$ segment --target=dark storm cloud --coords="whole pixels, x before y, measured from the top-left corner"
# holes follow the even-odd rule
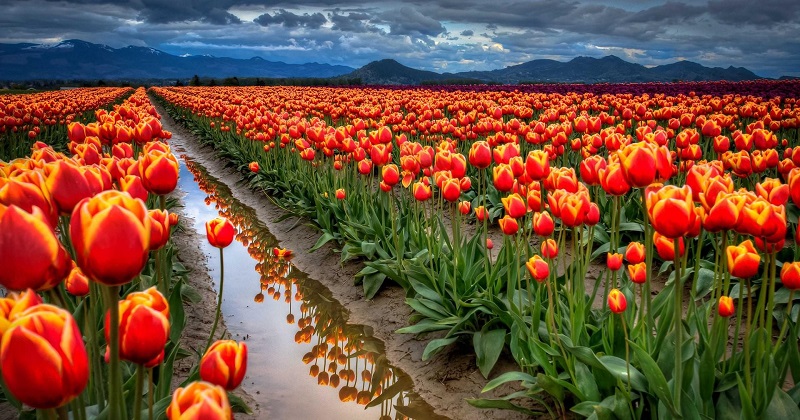
[[[423,14],[413,8],[406,7],[387,11],[381,16],[386,23],[390,26],[390,35],[428,36],[436,36],[445,32],[445,29],[439,21]]]
[[[338,31],[354,33],[381,32],[382,30],[373,24],[373,17],[367,13],[363,12],[350,12],[346,15],[335,11],[328,15],[329,20],[333,24],[332,29]]]
[[[313,14],[306,13],[302,15],[292,13],[285,10],[280,10],[272,15],[266,13],[261,15],[253,21],[263,26],[268,26],[274,24],[281,24],[285,27],[289,28],[300,27],[306,27],[314,29],[320,28],[324,24],[328,22],[324,15],[318,12]]]
[[[472,30],[465,30],[461,32],[460,35],[468,37],[474,35],[474,31]]]
[[[733,25],[752,24],[750,25],[769,26],[777,23],[790,22],[795,22],[800,16],[800,2],[796,0],[762,0],[758,1],[742,0],[717,0],[708,2],[708,10],[710,14],[721,22]]]

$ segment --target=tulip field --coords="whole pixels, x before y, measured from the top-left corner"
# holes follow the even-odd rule
[[[403,417],[390,403],[407,379],[394,374],[369,344],[309,297],[314,293],[288,280],[290,252],[338,252],[341,263],[359,267],[354,282],[366,299],[385,299],[384,288],[401,288],[413,314],[398,332],[427,342],[420,357],[427,361],[452,348],[468,348],[491,396],[475,394],[468,404],[554,418],[800,418],[800,254],[797,249],[800,196],[800,81],[440,87],[166,87],[68,92],[0,97],[0,282],[10,293],[0,301],[0,364],[4,398],[21,412],[48,418],[231,418],[233,410],[248,410],[233,393],[245,375],[248,348],[244,343],[218,339],[227,247],[237,237],[260,262],[263,278],[255,300],[301,300],[295,342],[316,344],[303,359],[318,383],[338,389],[340,401],[381,406],[382,418]],[[169,237],[179,226],[170,194],[177,186],[179,167],[154,102],[241,175],[253,191],[266,195],[285,212],[280,218],[298,217],[319,232],[317,243],[308,250],[284,250],[255,235],[253,228],[233,215],[207,221],[208,242],[219,250],[220,280],[213,327],[201,348],[183,348],[180,341],[188,295],[185,270]],[[193,355],[198,360],[188,377],[172,387],[174,361]],[[512,371],[496,369],[500,358],[514,362]]]
[[[321,231],[315,250],[329,242],[337,245],[343,263],[356,261],[364,267],[355,279],[369,300],[390,282],[403,288],[414,314],[399,332],[429,340],[422,359],[431,358],[447,346],[473,346],[479,371],[489,379],[485,391],[510,383],[518,390],[501,399],[473,398],[474,406],[511,409],[534,415],[636,418],[794,417],[800,402],[796,290],[800,285],[800,265],[795,247],[800,186],[798,82],[755,82],[513,87],[509,88],[155,88],[152,92],[166,104],[171,115],[242,171],[252,188],[265,192],[290,214],[304,217]],[[499,357],[513,357],[519,370],[496,375],[492,370]],[[494,233],[502,233],[501,243],[490,240]]]
[[[89,89],[73,91],[2,97],[4,113],[0,144],[0,283],[8,293],[0,301],[0,363],[3,400],[23,418],[123,419],[128,418],[231,418],[232,407],[247,408],[227,392],[238,387],[244,377],[247,358],[247,345],[230,340],[216,340],[213,329],[205,347],[187,349],[179,344],[185,321],[186,271],[178,261],[170,237],[178,222],[174,199],[165,198],[177,186],[179,165],[166,142],[170,137],[143,89]],[[233,241],[233,225],[226,220],[209,221],[208,235],[214,246],[223,247]],[[187,351],[197,352],[198,362],[179,388],[172,388],[174,362],[191,355]],[[27,155],[19,157],[22,147],[27,147]]]

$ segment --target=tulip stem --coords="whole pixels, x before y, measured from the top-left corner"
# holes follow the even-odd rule
[[[793,299],[794,299],[795,290],[791,290],[789,296],[787,307],[786,316],[783,321],[780,332],[777,339],[776,344],[773,349],[773,357],[775,356],[780,346],[784,336],[786,332],[790,321],[792,308]]]
[[[119,355],[119,286],[110,286],[106,288],[108,300],[108,305],[110,313],[109,332],[109,373],[108,377],[109,385],[109,418],[116,419],[124,419],[128,416],[124,406],[125,404],[122,393],[122,382]]]
[[[674,296],[673,321],[674,349],[675,361],[673,382],[674,388],[675,407],[677,412],[681,412],[680,410],[682,395],[682,381],[683,377],[682,372],[683,368],[682,363],[682,280],[681,266],[680,238],[674,238],[673,242],[675,258],[674,261],[674,273],[673,290]]]
[[[40,409],[36,410],[37,415],[37,419],[48,420],[54,420],[58,418],[55,409]]]
[[[143,365],[137,365],[136,372],[136,378],[134,396],[134,405],[133,412],[134,420],[141,420],[141,409],[143,388],[144,376],[144,371],[145,369]]]
[[[153,410],[154,400],[155,388],[153,380],[153,368],[148,368],[148,419],[153,420]]]
[[[630,361],[630,348],[628,331],[625,318],[624,313],[620,313],[620,317],[623,329],[625,341],[625,350],[626,354],[625,358],[626,362],[627,378],[627,385],[628,399],[632,391],[631,386]]]
[[[217,305],[215,314],[215,318],[209,338],[207,344],[203,353],[209,348],[213,340],[218,324],[219,319],[220,317],[222,300],[223,296],[224,280],[224,257],[223,248],[219,248],[220,254],[220,284]]]

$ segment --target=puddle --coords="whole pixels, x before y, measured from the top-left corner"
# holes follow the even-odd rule
[[[383,343],[372,336],[370,328],[347,323],[347,312],[326,287],[294,267],[290,260],[275,255],[274,248],[279,246],[278,241],[258,219],[254,210],[233,198],[228,187],[209,174],[206,169],[186,156],[182,156],[179,186],[186,194],[184,198],[185,213],[194,220],[193,229],[205,236],[205,222],[220,215],[227,218],[236,226],[238,233],[235,241],[224,250],[225,268],[225,288],[222,312],[233,338],[246,341],[249,348],[248,372],[243,385],[260,406],[266,417],[285,419],[358,419],[437,418],[430,406],[414,393],[412,381],[405,373],[388,364],[383,354]],[[203,240],[201,247],[208,260],[208,268],[217,288],[219,277],[219,251]],[[364,409],[370,400],[375,406]]]

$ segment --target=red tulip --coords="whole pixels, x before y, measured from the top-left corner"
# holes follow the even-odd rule
[[[441,188],[442,196],[444,199],[450,202],[454,202],[458,200],[461,194],[461,189],[459,181],[457,178],[447,178],[442,184]]]
[[[89,282],[88,278],[84,275],[80,268],[76,266],[72,269],[67,278],[65,282],[66,290],[74,296],[85,296],[89,294]]]
[[[538,255],[534,255],[525,264],[532,278],[538,282],[542,282],[548,277],[550,272],[548,263],[545,261]]]
[[[527,208],[525,200],[517,193],[514,193],[506,197],[501,198],[506,214],[513,218],[519,218],[524,216],[527,212]]]
[[[538,212],[534,213],[532,223],[534,231],[537,235],[545,237],[551,235],[553,232],[555,227],[554,222],[552,218],[548,212]]]
[[[222,387],[229,391],[236,389],[241,383],[245,375],[247,364],[247,347],[245,343],[237,343],[232,340],[219,340],[212,344],[200,361],[200,377],[203,380]]]
[[[616,253],[607,253],[607,266],[611,271],[615,271],[619,270],[622,266],[623,258],[622,254]]]
[[[62,406],[82,393],[88,382],[89,377],[88,360],[81,334],[75,321],[66,310],[47,304],[41,304],[32,307],[18,316],[3,335],[0,347],[0,367],[5,384],[12,395],[23,403],[38,409],[48,409]]]
[[[529,152],[525,162],[525,167],[526,173],[532,180],[537,181],[545,179],[550,173],[549,155],[544,150],[535,150],[530,152]]]
[[[208,242],[213,246],[219,248],[224,248],[228,246],[232,243],[236,233],[236,230],[232,223],[227,219],[220,217],[218,217],[206,222],[206,229]]]
[[[783,286],[791,290],[796,290],[800,289],[800,262],[794,262],[788,263],[788,262],[783,264],[780,274],[780,278]]]
[[[631,242],[626,246],[625,259],[631,264],[637,264],[643,262],[645,258],[645,251],[644,247],[641,243],[637,242]]]
[[[732,316],[735,312],[734,302],[732,298],[728,296],[720,296],[718,303],[718,314],[722,317],[726,318]]]
[[[628,264],[628,272],[630,280],[634,283],[638,284],[642,284],[646,282],[647,274],[647,268],[645,262],[642,262],[634,264]]]
[[[646,197],[649,220],[656,231],[669,238],[676,238],[686,236],[695,224],[695,215],[691,189],[689,186],[680,187],[668,185],[655,190],[648,191]]]
[[[488,143],[484,141],[478,141],[473,143],[470,149],[468,157],[471,165],[479,169],[484,169],[490,167],[492,160],[492,154],[491,149]]]
[[[612,289],[608,295],[608,305],[610,310],[614,313],[619,314],[625,311],[627,307],[627,301],[625,295],[618,289]]]
[[[260,170],[260,166],[258,162],[252,161],[248,166],[249,170],[254,173],[258,173]]]
[[[157,365],[163,358],[164,349],[170,333],[169,308],[166,298],[152,286],[151,288],[143,292],[134,292],[130,294],[123,300],[119,302],[119,355],[120,359],[151,367]],[[109,340],[110,311],[107,311],[105,319],[105,327],[106,341]]]
[[[519,226],[517,220],[509,215],[506,215],[498,221],[500,227],[503,233],[507,235],[512,235],[518,232]]]
[[[541,253],[545,258],[552,259],[556,258],[558,255],[559,249],[558,251],[558,246],[555,240],[550,237],[541,243]]]
[[[139,171],[141,175],[143,183],[146,189],[154,194],[161,195],[167,194],[173,191],[177,185],[179,172],[179,165],[174,155],[169,152],[163,152],[151,151],[140,158],[139,163]]]
[[[335,197],[339,200],[344,200],[346,197],[346,193],[344,189],[340,188],[335,191]]]

